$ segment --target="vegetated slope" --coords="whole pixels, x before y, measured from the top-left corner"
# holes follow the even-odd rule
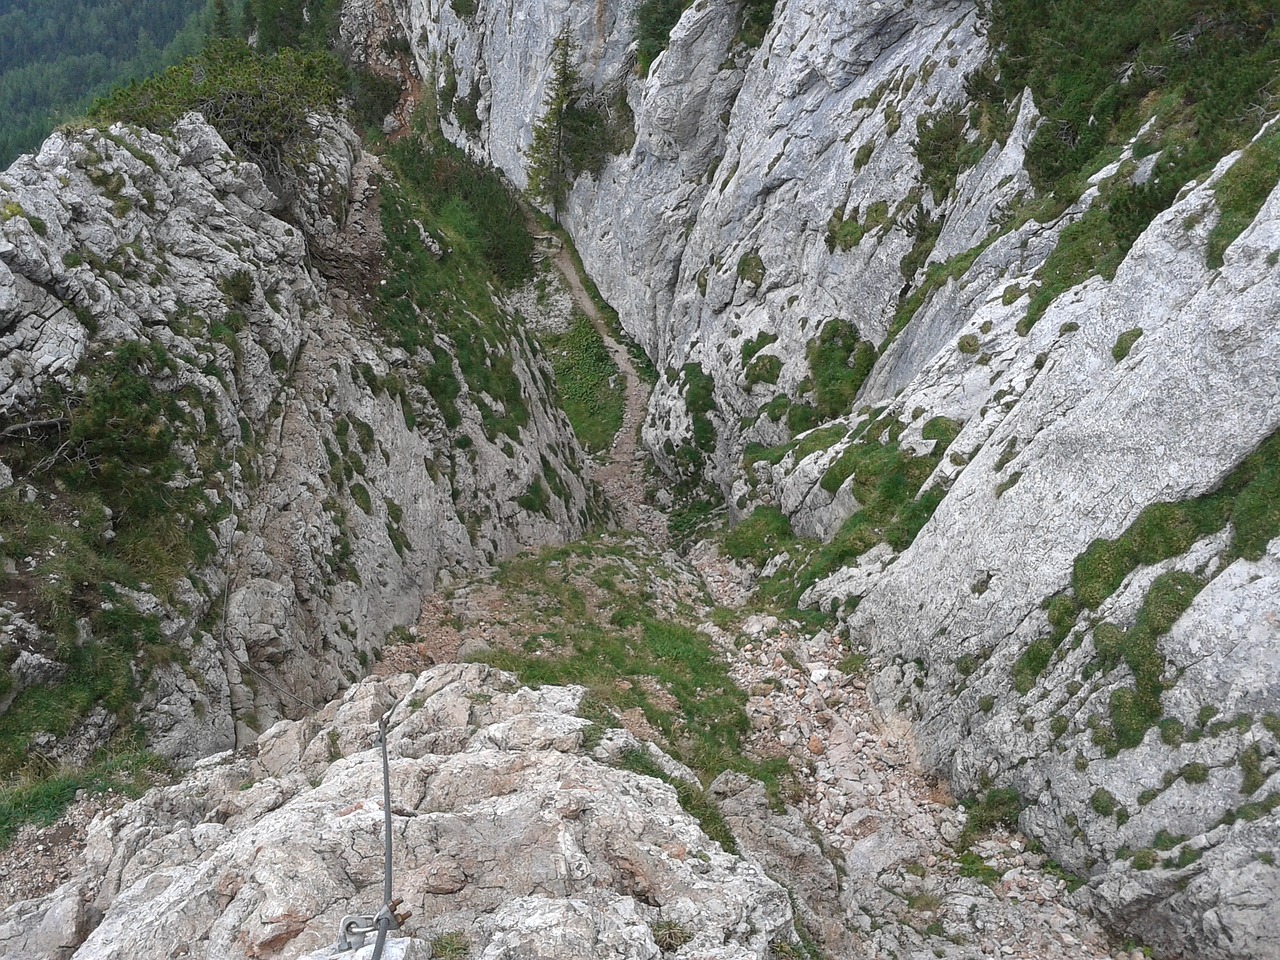
[[[0,168],[7,166],[19,153],[37,148],[56,123],[73,118],[94,99],[120,83],[148,76],[196,52],[207,32],[206,0],[13,0],[0,15]]]
[[[757,523],[787,557],[767,588],[839,611],[881,670],[874,685],[881,705],[916,722],[933,762],[965,789],[1014,788],[1028,808],[1022,822],[1083,876],[1100,911],[1161,947],[1208,956],[1264,956],[1273,940],[1276,730],[1280,699],[1271,590],[1274,485],[1269,438],[1279,426],[1274,325],[1277,244],[1276,13],[1267,3],[1023,4],[837,7],[800,0],[778,5],[757,48],[745,41],[738,4],[708,3],[684,8],[636,74],[626,52],[632,32],[615,6],[568,14],[586,82],[603,112],[625,91],[636,138],[598,172],[579,175],[561,211],[593,276],[660,370],[644,439],[673,480],[724,498],[738,518],[765,507]],[[432,16],[410,4],[403,29],[424,73],[466,105],[445,128],[521,180],[558,22],[511,31],[497,3]],[[1111,571],[1090,586],[1076,580],[1102,557]],[[1262,669],[1235,660],[1243,648],[1265,651]],[[1090,547],[1152,538],[1145,521],[1160,547]]]
[[[583,479],[583,454],[554,398],[550,365],[498,296],[529,273],[531,242],[514,201],[496,177],[434,139],[406,138],[381,162],[333,115],[344,76],[331,56],[287,49],[265,56],[229,42],[101,105],[89,129],[53,135],[38,158],[23,159],[0,177],[0,582],[6,603],[0,610],[0,768],[9,812],[73,792],[79,766],[141,745],[180,765],[252,738],[275,719],[323,699],[354,679],[393,628],[416,619],[421,598],[441,580],[519,549],[579,534],[602,516]],[[146,119],[159,133],[112,119]]]

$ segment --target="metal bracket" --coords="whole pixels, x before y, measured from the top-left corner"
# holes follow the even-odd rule
[[[376,917],[369,915],[348,915],[343,918],[340,924],[336,948],[338,952],[347,952],[357,950],[364,946],[367,935],[376,931]]]

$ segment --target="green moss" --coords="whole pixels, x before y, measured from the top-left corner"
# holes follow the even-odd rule
[[[849,219],[845,219],[845,212],[843,208],[837,208],[833,213],[827,224],[826,246],[830,252],[838,250],[846,252],[858,246],[867,231],[859,221],[856,207]]]
[[[778,340],[777,334],[767,331],[763,331],[754,338],[743,343],[741,350],[741,359],[744,369],[748,366],[752,360],[760,351]]]
[[[1110,736],[1104,731],[1101,741],[1112,755],[1119,750],[1138,746],[1149,728],[1159,722],[1161,715],[1160,697],[1164,690],[1165,660],[1159,649],[1159,640],[1187,608],[1204,584],[1191,574],[1173,571],[1160,575],[1151,585],[1132,629],[1124,631],[1110,624],[1100,624],[1094,631],[1094,642],[1100,666],[1104,670],[1110,670],[1123,660],[1134,676],[1134,687],[1115,690],[1110,699]]]
[[[764,264],[759,254],[755,250],[743,254],[739,259],[737,266],[737,275],[740,280],[758,287],[763,283],[765,274]]]
[[[522,509],[531,513],[539,513],[551,517],[550,506],[550,497],[541,477],[535,477],[526,492],[516,497],[515,501]]]
[[[350,485],[349,490],[352,498],[355,502],[366,515],[372,514],[372,503],[370,495],[367,489],[362,483],[357,482]]]
[[[1113,815],[1116,810],[1116,805],[1114,796],[1108,791],[1102,788],[1098,788],[1092,795],[1090,803],[1094,812],[1101,816],[1108,817]]]
[[[1118,363],[1124,360],[1128,355],[1133,346],[1141,336],[1144,331],[1140,328],[1134,328],[1121,333],[1116,339],[1111,352],[1114,360]]]
[[[971,355],[978,353],[980,346],[979,338],[974,334],[965,334],[959,338],[957,348],[961,354]]]
[[[1269,778],[1269,774],[1263,771],[1262,758],[1262,751],[1259,744],[1255,743],[1240,754],[1238,762],[1242,772],[1242,778],[1240,792],[1248,796],[1255,793],[1263,787]]]
[[[760,357],[753,361],[746,371],[745,378],[745,385],[748,390],[758,383],[771,384],[777,384],[782,368],[782,360],[776,356],[769,355]]]
[[[717,409],[714,394],[714,381],[697,363],[689,363],[682,368],[681,373],[685,383],[684,396],[686,406],[693,423],[693,444],[697,451],[706,454],[714,450],[715,444],[715,429],[710,417],[711,412]]]

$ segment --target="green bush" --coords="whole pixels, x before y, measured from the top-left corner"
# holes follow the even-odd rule
[[[913,145],[913,149],[922,169],[922,176],[932,193],[935,203],[940,204],[949,193],[961,169],[980,158],[971,156],[964,136],[967,125],[967,116],[958,107],[938,113],[921,115],[917,121],[917,138]]]
[[[120,89],[95,104],[89,116],[97,122],[123,121],[159,131],[167,128],[189,111],[200,111],[238,154],[259,164],[277,189],[291,197],[297,179],[296,168],[310,160],[312,135],[306,116],[319,110],[335,110],[344,87],[344,71],[337,59],[327,52],[305,53],[286,48],[271,55],[260,55],[242,42],[227,40],[212,43],[203,53],[143,83]]]
[[[746,0],[743,12],[743,23],[738,35],[738,40],[750,47],[755,47],[759,46],[772,21],[776,0]]]

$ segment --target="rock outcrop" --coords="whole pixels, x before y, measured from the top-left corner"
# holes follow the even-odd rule
[[[18,695],[36,658],[54,656],[56,620],[86,645],[130,648],[151,748],[181,765],[254,738],[257,731],[345,688],[394,627],[411,624],[434,584],[523,547],[561,541],[586,529],[589,503],[580,448],[549,390],[550,368],[517,325],[498,344],[525,404],[521,417],[467,382],[447,336],[430,341],[430,353],[401,347],[380,323],[379,277],[384,275],[378,184],[390,175],[342,123],[312,117],[313,152],[298,178],[304,189],[284,209],[255,165],[236,159],[213,127],[190,115],[166,137],[123,126],[54,135],[37,155],[18,160],[0,179],[0,443],[27,458],[5,478],[6,517],[28,525],[6,530],[5,664],[19,656],[8,700]],[[117,727],[117,703],[31,745],[52,759],[83,763]],[[98,567],[57,535],[31,546],[34,514],[62,523],[108,566]],[[49,592],[79,570],[84,579],[113,581],[99,602]],[[459,387],[447,415],[429,388],[443,364]],[[120,488],[148,491],[151,501],[111,509]],[[113,557],[164,582],[128,582]],[[103,622],[111,609],[138,621],[128,632]],[[172,544],[147,542],[160,528],[175,531]],[[129,421],[126,411],[150,409],[147,424]]]
[[[211,757],[179,785],[158,789],[90,827],[84,873],[44,899],[15,905],[0,916],[0,951],[12,955],[81,960],[167,955],[177,944],[191,958],[328,957],[343,917],[377,912],[382,892],[382,763],[375,741],[378,717],[389,712],[394,892],[413,913],[409,933],[420,945],[451,943],[479,958],[607,956],[652,960],[662,955],[765,960],[776,944],[795,944],[788,894],[758,867],[726,853],[681,809],[671,786],[597,762],[611,750],[585,741],[594,726],[575,714],[585,690],[575,687],[520,688],[510,676],[481,665],[450,664],[423,673],[363,681],[315,716],[273,725],[248,755]]]

